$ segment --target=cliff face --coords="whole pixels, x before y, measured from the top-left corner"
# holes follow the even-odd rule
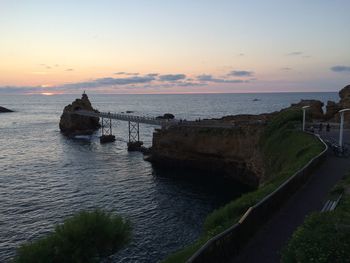
[[[262,158],[259,148],[259,141],[263,128],[261,124],[256,124],[230,128],[226,127],[220,128],[209,128],[193,126],[178,126],[172,127],[166,130],[158,130],[154,133],[153,137],[152,156],[151,161],[157,164],[178,167],[193,167],[210,172],[223,175],[249,185],[256,187],[264,173]]]
[[[87,96],[84,92],[81,99],[76,99],[73,103],[68,105],[64,108],[63,113],[61,116],[59,126],[61,131],[66,135],[76,135],[91,134],[100,127],[99,118],[93,117],[82,116],[74,114],[71,114],[75,111],[81,110],[92,111],[96,111],[92,106]]]

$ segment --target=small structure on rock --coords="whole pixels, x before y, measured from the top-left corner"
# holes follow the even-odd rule
[[[64,109],[60,119],[59,127],[62,133],[68,136],[83,135],[87,135],[92,134],[96,130],[100,128],[99,119],[98,117],[91,117],[74,114],[75,111],[83,110],[88,111],[99,112],[93,108],[85,91],[82,95],[81,99],[77,99],[71,104],[67,105]]]

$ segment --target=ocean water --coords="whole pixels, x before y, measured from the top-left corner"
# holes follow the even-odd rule
[[[99,208],[122,215],[131,220],[133,227],[132,242],[124,249],[109,258],[109,262],[157,262],[166,256],[196,239],[201,232],[203,221],[208,213],[240,195],[244,190],[241,185],[223,181],[220,176],[208,178],[193,171],[173,171],[154,169],[151,164],[145,161],[140,153],[130,153],[126,151],[127,131],[127,122],[113,122],[113,132],[118,139],[115,143],[100,145],[98,138],[99,134],[78,139],[69,139],[60,134],[58,126],[60,115],[65,105],[70,103],[78,96],[72,95],[42,96],[0,96],[0,105],[17,111],[0,115],[0,262],[7,262],[14,256],[16,247],[24,242],[34,240],[52,231],[54,226],[79,210]],[[278,94],[202,94],[178,95],[88,95],[94,107],[102,111],[120,112],[130,110],[139,115],[158,116],[170,111],[178,118],[187,119],[218,117],[235,114],[273,112],[303,99],[338,100],[338,93],[282,93]],[[147,145],[151,144],[154,126],[140,125],[141,139]]]

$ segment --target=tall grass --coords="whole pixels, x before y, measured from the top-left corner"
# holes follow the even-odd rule
[[[201,236],[195,243],[179,251],[165,259],[163,262],[168,263],[175,263],[184,262],[202,245],[211,238],[225,230],[237,222],[246,210],[257,203],[264,197],[273,191],[289,177],[306,164],[315,156],[323,150],[323,145],[316,139],[313,136],[303,133],[295,128],[300,123],[301,117],[301,110],[290,110],[279,112],[267,126],[261,139],[260,145],[260,149],[264,157],[265,169],[265,173],[262,184],[254,191],[244,194],[239,198],[232,201],[208,215],[204,223],[204,228]]]
[[[65,220],[64,223],[56,226],[54,232],[43,238],[20,246],[17,250],[17,253],[14,262],[19,263],[43,263],[51,262],[55,263],[62,262],[79,262],[83,263],[98,262],[100,258],[112,254],[129,242],[131,229],[130,224],[119,216],[115,215],[99,210],[90,212],[84,211],[80,212],[72,217]]]

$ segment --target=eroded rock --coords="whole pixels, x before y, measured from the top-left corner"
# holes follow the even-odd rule
[[[76,99],[73,103],[68,105],[64,108],[63,113],[61,116],[59,126],[62,133],[72,136],[77,135],[84,135],[91,134],[100,127],[99,121],[99,117],[91,117],[72,114],[76,111],[83,110],[88,111],[99,112],[93,108],[88,98],[87,94],[83,93],[81,99]]]

